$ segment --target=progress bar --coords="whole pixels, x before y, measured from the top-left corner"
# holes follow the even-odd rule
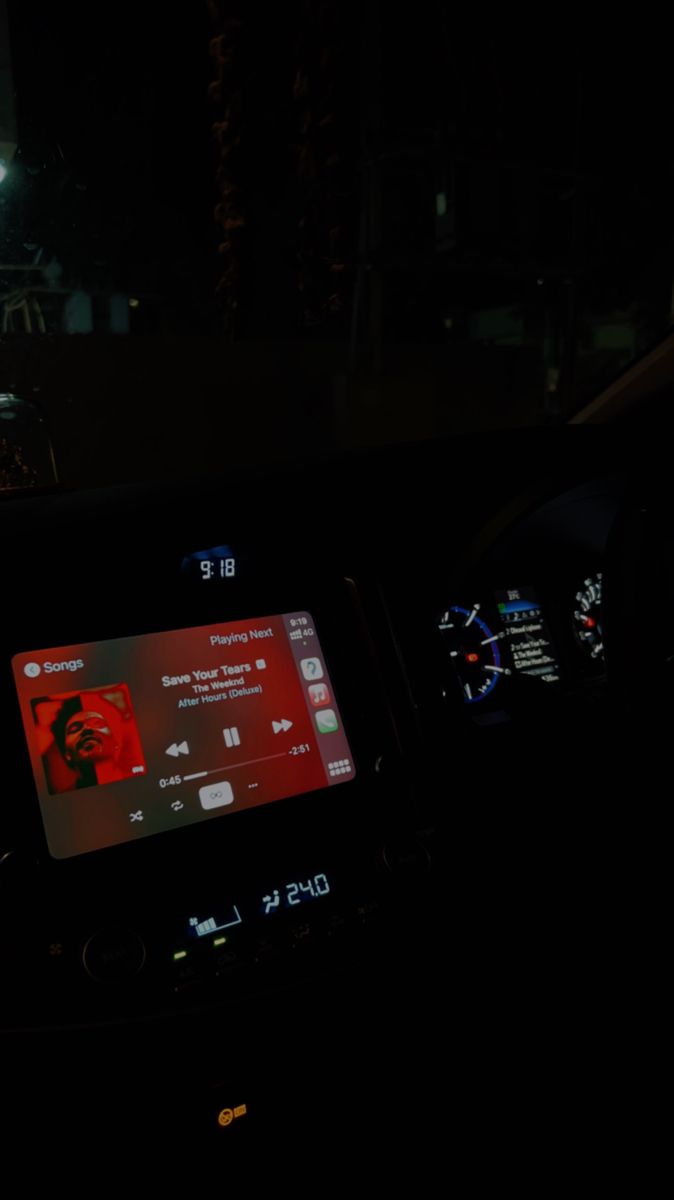
[[[216,774],[224,772],[228,773],[233,770],[247,766],[283,757],[287,757],[287,752],[282,752],[276,754],[240,763],[232,764],[224,764],[214,769],[183,776],[183,782],[205,777],[211,774]]]

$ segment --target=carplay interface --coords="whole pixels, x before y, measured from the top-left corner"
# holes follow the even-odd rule
[[[56,859],[71,856],[348,781],[355,776],[355,767],[331,680],[312,617],[304,612],[16,654],[12,664],[49,850]]]

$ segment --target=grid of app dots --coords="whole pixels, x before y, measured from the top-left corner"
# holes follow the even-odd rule
[[[349,759],[343,759],[328,763],[328,769],[329,773],[332,777],[339,775],[347,774],[352,772],[352,767]]]

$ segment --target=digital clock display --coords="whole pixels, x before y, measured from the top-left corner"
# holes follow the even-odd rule
[[[204,559],[200,561],[199,565],[202,577],[206,581],[216,578],[230,579],[236,577],[236,561],[233,556],[214,560],[208,559]]]
[[[235,553],[230,545],[222,545],[204,550],[196,551],[182,558],[181,573],[205,583],[211,583],[215,581],[231,581],[238,578],[239,570],[239,564]]]

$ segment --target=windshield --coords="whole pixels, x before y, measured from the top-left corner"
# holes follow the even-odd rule
[[[34,453],[72,486],[185,474],[459,431],[550,424],[566,420],[669,329],[673,307],[672,171],[667,64],[655,46],[556,29],[545,33],[458,23],[453,5],[421,1],[400,18],[378,0],[317,0],[272,6],[212,0],[163,8],[120,0],[102,14],[86,3],[0,0],[0,390],[8,422],[20,404],[34,406],[33,428],[48,431],[55,451]],[[41,476],[27,445],[10,438],[3,423],[3,483]]]

